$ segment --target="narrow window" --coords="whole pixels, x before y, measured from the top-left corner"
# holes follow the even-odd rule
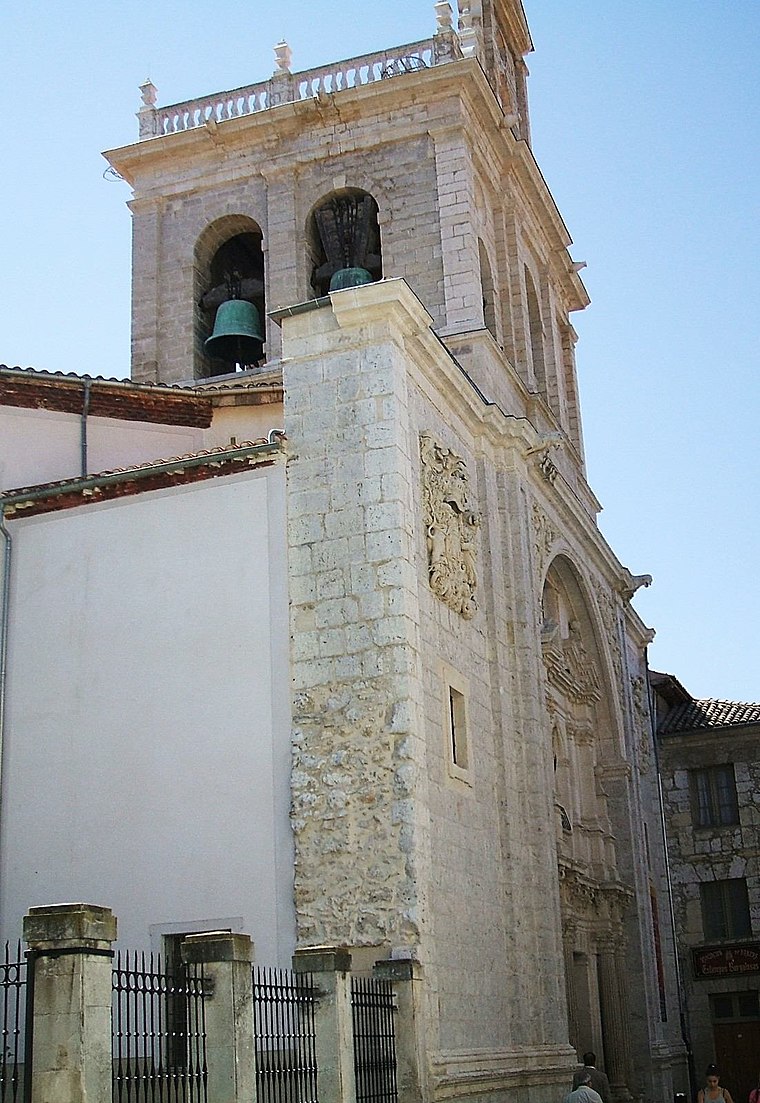
[[[468,717],[468,683],[455,669],[442,662],[441,667],[441,731],[442,739],[441,748],[445,756],[449,776],[459,782],[463,782],[468,785],[472,784],[471,776],[472,756]]]
[[[465,706],[464,695],[451,686],[449,686],[449,695],[450,734],[452,763],[464,771],[468,768],[465,720]]]

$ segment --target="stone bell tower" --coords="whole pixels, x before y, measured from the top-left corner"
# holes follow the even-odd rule
[[[494,399],[521,416],[533,408],[543,430],[563,435],[573,478],[583,477],[584,466],[570,313],[589,302],[568,250],[570,239],[530,154],[525,55],[533,47],[520,0],[459,0],[457,12],[447,0],[437,0],[432,38],[312,71],[292,72],[290,47],[278,45],[274,75],[258,84],[160,108],[153,84],[143,85],[139,142],[106,154],[112,165],[133,185],[133,284],[132,373],[135,380],[191,383],[239,372],[278,372],[281,333],[270,312],[325,295],[340,266],[363,269],[368,280],[403,277],[431,315],[437,332],[478,381],[499,380]],[[242,350],[236,360],[214,355],[235,343],[226,339],[210,342],[222,303],[237,296],[249,303]]]

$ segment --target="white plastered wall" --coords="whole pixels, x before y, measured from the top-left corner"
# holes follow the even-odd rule
[[[9,522],[14,541],[2,821],[0,915],[3,937],[18,936],[22,915],[29,906],[75,900],[110,906],[118,916],[121,945],[150,949],[150,927],[181,930],[224,923],[253,934],[259,962],[287,964],[293,947],[292,852],[288,814],[290,762],[286,576],[284,547],[284,467],[279,466]]]
[[[0,406],[0,489],[7,490],[81,476],[81,415],[54,411]],[[191,427],[162,425],[90,416],[87,420],[87,451],[89,472],[104,471],[193,452],[204,448],[205,430]]]

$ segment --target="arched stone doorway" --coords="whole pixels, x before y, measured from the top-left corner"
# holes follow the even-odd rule
[[[603,778],[605,767],[620,763],[622,745],[605,662],[592,610],[570,561],[558,556],[548,571],[542,595],[542,643],[547,709],[553,746],[558,868],[568,1007],[569,1040],[579,1054],[592,1050],[607,1073],[616,1099],[630,1099],[631,1059],[626,1000],[624,914],[634,895],[620,877],[610,811]]]

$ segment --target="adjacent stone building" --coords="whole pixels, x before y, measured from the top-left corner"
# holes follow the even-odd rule
[[[295,946],[346,945],[364,967],[380,958],[412,959],[419,981],[420,1096],[429,1100],[481,1096],[544,1103],[566,1091],[579,1052],[595,1049],[619,1099],[667,1100],[685,1080],[645,653],[652,635],[629,603],[642,583],[615,558],[595,523],[599,506],[586,480],[571,314],[588,303],[568,234],[531,152],[524,56],[533,48],[520,0],[461,1],[457,15],[441,0],[431,40],[297,74],[282,43],[274,77],[245,89],[158,109],[153,85],[144,85],[139,142],[106,155],[133,188],[133,382],[123,384],[6,370],[0,417],[51,445],[46,461],[5,448],[2,500],[9,573],[8,692],[2,836],[4,930],[33,902],[81,895],[127,912],[130,939],[155,942],[221,926],[251,931],[259,949],[285,965]],[[50,849],[51,809],[96,793],[97,815],[62,815]],[[38,731],[66,777],[39,776]],[[101,832],[128,779],[122,822]],[[46,593],[56,604],[55,631],[46,631]]]
[[[722,1080],[737,1100],[745,1099],[756,1084],[760,1036],[760,705],[694,698],[670,675],[654,674],[652,680],[656,704],[659,749],[678,946],[691,1044],[698,1075],[709,1062],[717,1061],[723,1072]]]

